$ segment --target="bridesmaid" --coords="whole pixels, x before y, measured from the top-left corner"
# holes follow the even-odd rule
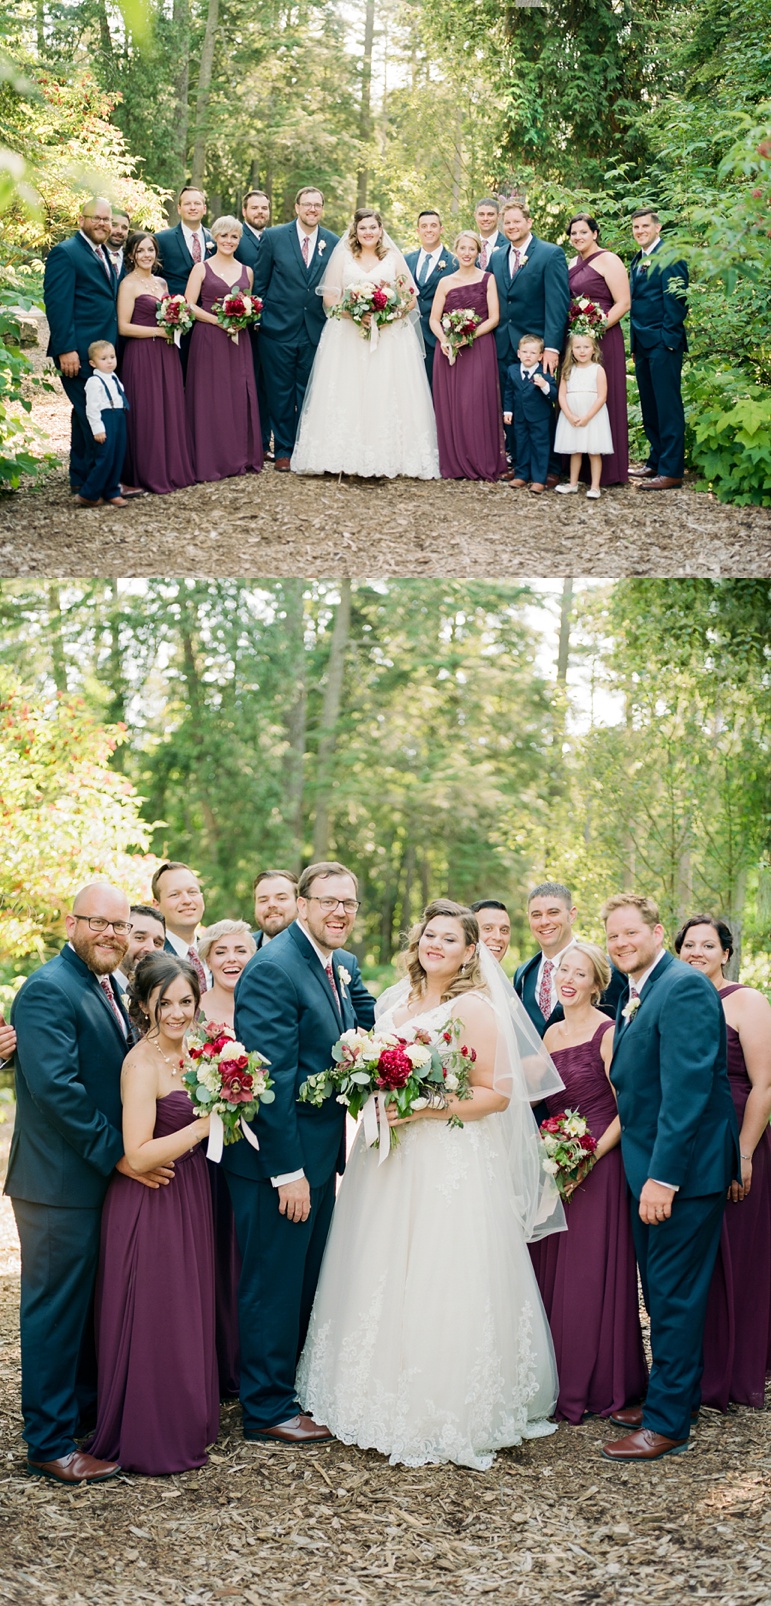
[[[600,948],[588,942],[573,942],[555,971],[555,986],[565,1019],[547,1029],[543,1040],[566,1087],[546,1100],[550,1115],[571,1108],[584,1116],[597,1143],[595,1165],[573,1194],[566,1212],[568,1229],[531,1247],[536,1274],[553,1335],[560,1388],[555,1416],[578,1426],[586,1413],[607,1417],[643,1397],[648,1382],[639,1317],[636,1265],[620,1144],[620,1124],[609,1074],[615,1026],[596,1006],[610,981],[610,966]]]
[[[220,1164],[208,1163],[214,1222],[216,1347],[221,1397],[238,1397],[240,1377],[240,1350],[238,1320],[238,1286],[241,1264],[235,1233],[235,1226],[229,1190]],[[198,955],[211,972],[212,986],[202,995],[200,1013],[207,1021],[234,1027],[234,992],[237,980],[257,946],[245,921],[223,920],[206,929],[199,938]]]
[[[197,321],[192,333],[185,396],[195,472],[198,480],[206,482],[262,470],[263,463],[261,431],[249,332],[244,330],[236,343],[218,323],[211,306],[235,288],[250,293],[253,285],[253,269],[236,261],[234,255],[242,235],[242,224],[232,216],[224,216],[214,221],[210,229],[218,250],[204,262],[194,265],[186,286],[186,297]]]
[[[122,380],[128,399],[126,481],[160,495],[195,483],[188,436],[181,365],[178,350],[165,339],[156,322],[156,302],[168,293],[166,281],[159,275],[160,261],[154,235],[144,231],[133,234],[127,241],[125,256],[130,270],[119,286],[117,306],[119,332],[124,342]]]
[[[99,1386],[93,1454],[106,1450],[126,1470],[156,1475],[203,1467],[218,1432],[218,1396],[214,1333],[214,1252],[210,1193],[201,1141],[207,1137],[208,1119],[191,1118],[191,1103],[179,1080],[185,1036],[194,1019],[200,997],[197,977],[190,964],[162,951],[140,959],[131,984],[130,1017],[146,1034],[127,1055],[122,1072],[123,1126],[126,1158],[137,1173],[173,1162],[175,1175],[169,1186],[154,1191],[116,1172],[108,1189],[103,1212],[95,1313]]]
[[[627,271],[620,257],[599,245],[599,225],[589,213],[578,213],[570,220],[568,231],[571,244],[578,254],[569,264],[568,274],[571,298],[586,297],[598,304],[607,315],[608,323],[600,343],[601,355],[607,378],[607,403],[614,451],[603,458],[601,485],[627,484],[628,480],[628,431],[625,346],[619,320],[631,309],[631,295]]]
[[[732,931],[725,921],[700,913],[690,918],[676,935],[675,950],[683,960],[706,975],[720,993],[727,1025],[728,1072],[740,1133],[742,1183],[732,1182],[710,1296],[704,1338],[703,1404],[726,1412],[729,1401],[762,1409],[766,1378],[771,1369],[771,1064],[771,1004],[757,989],[726,981],[722,971],[733,953]]]
[[[497,287],[493,275],[475,266],[482,247],[480,237],[471,230],[459,233],[453,247],[459,262],[458,269],[440,280],[431,310],[430,326],[437,339],[433,383],[441,476],[447,478],[495,481],[507,472],[496,349],[493,331],[500,320]],[[442,313],[471,307],[481,319],[472,345],[460,349],[452,366],[448,361],[449,345],[441,323]]]

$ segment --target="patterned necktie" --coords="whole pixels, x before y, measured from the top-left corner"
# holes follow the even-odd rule
[[[479,260],[480,266],[484,271],[487,267],[489,246],[487,241],[483,241]]]
[[[545,1020],[549,1018],[552,1012],[551,995],[551,979],[554,968],[554,963],[547,959],[544,961],[538,998],[539,1007]]]
[[[430,263],[430,258],[426,253],[423,260],[418,278],[418,284],[422,287],[425,283],[429,275]]]
[[[331,958],[327,962],[325,969],[327,977],[331,987],[334,1000],[339,1015],[342,1016],[341,1004],[335,981],[333,968]]]
[[[309,262],[309,237],[303,232],[301,240],[301,250],[305,267],[307,269]]]
[[[110,1008],[119,1025],[124,1038],[127,1034],[126,1024],[117,1003],[109,977],[105,975],[98,978],[99,984],[108,1002]]]
[[[639,999],[640,995],[635,986],[630,983],[630,1001],[635,999]]]
[[[108,252],[97,246],[95,253],[99,262],[103,269],[111,286],[114,286],[116,276]]]
[[[207,984],[205,970],[195,947],[190,946],[187,953],[187,958],[195,971],[198,978],[201,991],[202,994],[207,991]]]
[[[201,243],[198,233],[192,234],[191,253],[195,264],[200,264],[202,257]]]
[[[520,266],[520,249],[512,247],[510,254],[510,270],[512,278],[516,276]],[[514,262],[513,267],[511,267],[511,252],[513,252]]]

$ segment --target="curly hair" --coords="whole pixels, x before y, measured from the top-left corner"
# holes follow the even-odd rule
[[[137,962],[130,984],[128,995],[128,1012],[131,1023],[142,1036],[154,1029],[157,1033],[160,1025],[159,1010],[166,990],[176,978],[183,977],[189,984],[195,1000],[196,1012],[200,1004],[201,990],[197,973],[189,962],[167,952],[157,951],[145,955]],[[155,989],[160,989],[152,1019],[149,1010],[150,998]]]
[[[358,224],[366,218],[374,218],[382,230],[383,224],[381,213],[370,207],[361,207],[356,210],[348,232],[347,241],[351,254],[355,257],[361,256],[362,247],[357,234]],[[387,256],[387,249],[384,245],[382,235],[374,247],[376,256],[382,261]]]
[[[447,918],[457,920],[462,927],[466,945],[475,945],[475,951],[470,961],[462,966],[450,980],[442,995],[442,1002],[448,1001],[470,990],[486,990],[482,975],[479,947],[479,928],[477,920],[470,908],[447,899],[437,899],[427,905],[420,920],[412,927],[408,935],[406,947],[400,959],[410,982],[410,991],[413,996],[419,997],[426,991],[426,975],[420,960],[418,950],[420,941],[427,926],[434,918]]]
[[[610,982],[611,974],[611,968],[607,957],[599,945],[583,940],[575,940],[562,956],[568,958],[577,953],[583,954],[590,962],[592,966],[594,983],[590,997],[591,1003],[596,1006],[600,1001]]]

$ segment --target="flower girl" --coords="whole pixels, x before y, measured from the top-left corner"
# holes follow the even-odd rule
[[[591,475],[591,487],[585,494],[593,500],[600,497],[601,457],[614,451],[607,405],[607,380],[600,358],[599,344],[595,336],[587,333],[573,333],[569,338],[561,375],[558,398],[561,411],[557,426],[554,445],[555,452],[570,453],[570,482],[557,485],[556,490],[564,494],[577,493],[583,453],[588,453]]]

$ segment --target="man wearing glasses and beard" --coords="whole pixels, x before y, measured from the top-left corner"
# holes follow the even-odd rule
[[[342,864],[330,861],[308,866],[299,879],[296,920],[254,955],[238,979],[235,994],[235,1035],[248,1051],[257,1049],[268,1057],[275,1101],[262,1106],[255,1129],[260,1151],[243,1142],[226,1147],[222,1162],[230,1188],[243,1267],[238,1290],[244,1437],[291,1448],[330,1439],[329,1429],[301,1412],[294,1390],[296,1364],[305,1336],[334,1205],[336,1175],[345,1164],[345,1108],[332,1099],[319,1108],[297,1102],[301,1083],[330,1066],[332,1048],[344,1031],[374,1025],[374,1000],[363,984],[356,958],[346,947],[359,907],[356,876]]]

